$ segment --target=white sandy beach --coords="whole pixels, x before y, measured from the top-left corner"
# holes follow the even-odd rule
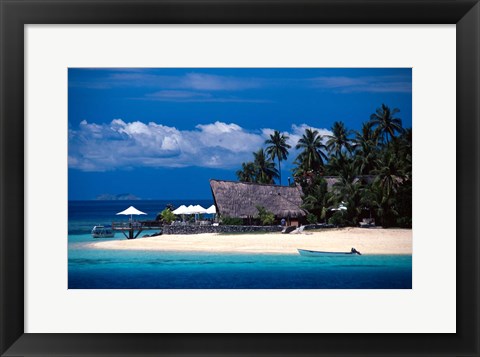
[[[230,235],[213,233],[186,235],[164,235],[153,237],[139,238],[132,240],[118,240],[95,242],[89,244],[90,247],[100,249],[178,251],[254,253],[270,253],[297,254],[297,248],[303,249],[327,251],[349,251],[353,246],[363,254],[399,254],[408,255],[412,254],[412,229],[380,229],[344,228],[342,229],[327,229],[320,231],[310,232],[306,231],[299,234],[268,233],[264,234],[234,234]]]

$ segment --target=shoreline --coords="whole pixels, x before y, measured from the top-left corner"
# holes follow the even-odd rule
[[[328,229],[314,232],[308,231],[297,234],[268,233],[262,234],[240,234],[208,233],[185,235],[162,235],[153,237],[139,238],[132,240],[127,239],[86,243],[89,248],[112,250],[180,252],[217,253],[275,254],[298,254],[297,249],[327,251],[348,252],[353,247],[363,254],[387,255],[412,255],[412,229],[386,229],[378,228],[374,229],[356,228],[350,228]]]

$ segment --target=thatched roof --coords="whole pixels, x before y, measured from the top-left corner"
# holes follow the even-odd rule
[[[290,217],[292,218],[306,216],[306,211],[300,208],[302,201],[302,191],[299,186],[295,187],[282,186],[217,180],[211,179],[210,184],[215,204],[219,213],[224,216],[245,218],[258,216],[258,211],[256,206],[262,206],[268,211],[274,213],[277,218],[283,218]]]

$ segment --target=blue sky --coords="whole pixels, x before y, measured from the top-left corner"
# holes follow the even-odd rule
[[[101,194],[130,193],[145,199],[211,199],[211,194],[208,180],[212,178],[236,180],[235,172],[243,162],[251,160],[252,152],[258,150],[273,129],[289,134],[292,147],[306,128],[317,128],[321,134],[327,134],[335,121],[343,121],[348,129],[357,130],[382,103],[399,109],[404,128],[412,126],[411,69],[331,69],[302,68],[296,69],[268,68],[249,69],[231,68],[166,68],[160,69],[134,68],[97,69],[93,68],[69,68],[68,114],[69,136],[69,199],[92,199]],[[283,184],[287,181],[296,152],[292,149],[288,160],[282,164]]]

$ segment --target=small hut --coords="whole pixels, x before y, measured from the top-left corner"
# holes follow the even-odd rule
[[[210,182],[213,198],[219,214],[225,216],[241,218],[248,222],[258,215],[258,211],[257,206],[262,206],[268,211],[273,213],[278,221],[284,218],[292,225],[297,225],[307,215],[306,211],[301,208],[302,202],[302,191],[300,186],[282,186],[231,181],[216,180],[212,179]]]

